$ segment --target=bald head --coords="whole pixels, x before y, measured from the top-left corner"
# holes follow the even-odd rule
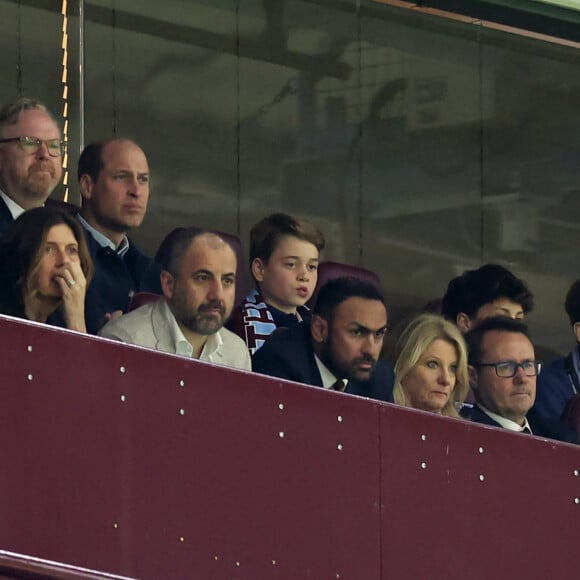
[[[164,238],[159,247],[155,256],[155,261],[165,270],[174,274],[184,254],[190,247],[194,241],[199,241],[200,245],[205,245],[217,249],[224,245],[230,248],[235,253],[231,246],[217,234],[197,227],[192,226],[190,227],[180,227],[173,230]]]

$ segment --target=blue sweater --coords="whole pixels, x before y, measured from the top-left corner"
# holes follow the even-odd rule
[[[104,323],[105,314],[119,309],[126,313],[130,300],[131,293],[144,291],[162,294],[160,282],[161,267],[150,258],[141,253],[133,242],[129,239],[129,249],[122,258],[112,249],[100,246],[90,233],[86,232],[88,246],[95,265],[95,274],[87,290],[85,309],[87,331],[95,335]]]

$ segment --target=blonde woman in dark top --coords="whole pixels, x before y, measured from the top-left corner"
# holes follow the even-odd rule
[[[422,314],[410,322],[399,337],[395,349],[395,373],[396,379],[393,394],[395,403],[405,406],[458,418],[458,408],[465,399],[469,388],[466,346],[462,335],[456,326],[438,315]]]

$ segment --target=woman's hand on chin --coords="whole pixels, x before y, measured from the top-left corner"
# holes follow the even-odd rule
[[[68,329],[74,330],[86,333],[85,310],[86,280],[81,268],[80,263],[75,261],[68,264],[64,267],[61,274],[56,279],[61,289],[62,296],[64,320]]]

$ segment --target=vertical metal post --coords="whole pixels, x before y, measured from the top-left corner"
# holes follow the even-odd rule
[[[84,57],[84,12],[85,4],[84,0],[78,0],[78,8],[79,26],[78,30],[79,36],[78,48],[79,70],[79,74],[78,78],[79,84],[79,105],[78,109],[79,113],[79,154],[84,149],[85,135],[85,119],[84,121],[85,107],[84,96],[85,92]]]

